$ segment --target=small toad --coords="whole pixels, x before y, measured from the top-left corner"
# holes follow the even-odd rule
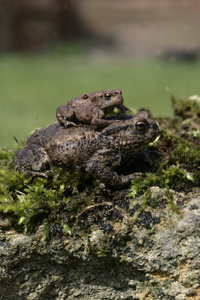
[[[58,122],[65,127],[72,125],[77,125],[73,122],[78,122],[86,124],[90,124],[94,126],[101,127],[105,127],[111,124],[113,120],[105,120],[104,118],[113,111],[114,107],[120,108],[120,114],[125,114],[128,109],[123,105],[123,101],[122,92],[120,89],[112,90],[107,89],[102,91],[85,94],[76,98],[71,99],[65,106],[61,106],[57,108],[56,115]]]
[[[103,129],[95,130],[94,126],[81,124],[74,127],[70,127],[64,128],[57,123],[52,124],[42,129],[36,131],[28,137],[24,147],[17,151],[14,160],[14,166],[20,172],[24,172],[29,175],[34,176],[48,176],[44,172],[54,165],[61,166],[74,169],[78,167],[83,168],[91,175],[107,185],[116,188],[121,188],[130,182],[133,178],[140,177],[142,173],[135,173],[127,175],[118,175],[115,169],[120,166],[136,153],[145,148],[148,143],[153,141],[159,135],[159,129],[157,123],[151,120],[147,112],[143,111],[138,113],[130,119],[120,121],[116,121]]]

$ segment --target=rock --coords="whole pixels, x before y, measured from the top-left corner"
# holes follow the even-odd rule
[[[121,231],[113,228],[110,233],[105,233],[96,226],[91,227],[91,233],[87,236],[67,236],[46,241],[42,240],[42,228],[39,228],[37,233],[29,235],[6,229],[1,233],[0,254],[1,267],[0,276],[0,289],[1,293],[0,300],[29,299],[129,299],[186,299],[190,297],[194,299],[199,299],[200,295],[199,279],[200,275],[200,195],[186,195],[182,193],[174,193],[174,197],[186,202],[178,213],[174,212],[167,204],[164,210],[147,205],[136,221],[131,226],[131,221],[127,225],[127,217],[122,220]],[[161,204],[166,191],[156,187],[152,187],[150,191],[151,195],[157,195]],[[139,197],[131,201],[131,205],[140,205],[145,197]],[[149,223],[143,220],[145,213],[149,218]]]

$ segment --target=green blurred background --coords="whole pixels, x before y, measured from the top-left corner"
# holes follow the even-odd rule
[[[184,17],[185,11],[182,7],[183,18],[174,23],[174,28],[168,27],[172,25],[171,12],[168,8],[160,6],[159,1],[150,1],[151,5],[145,1],[140,2],[139,12],[134,5],[130,7],[130,1],[125,1],[119,7],[113,1],[109,2],[109,6],[106,11],[115,9],[115,18],[108,19],[103,12],[102,7],[108,5],[108,1],[102,1],[101,5],[96,1],[77,1],[75,6],[72,1],[46,1],[50,8],[46,7],[40,8],[40,2],[36,1],[33,8],[28,0],[21,0],[18,4],[20,5],[20,14],[24,13],[27,17],[23,19],[19,14],[19,10],[9,12],[0,6],[0,15],[6,16],[7,22],[0,20],[0,142],[0,146],[9,146],[15,143],[13,136],[20,141],[25,139],[32,130],[45,126],[56,121],[55,113],[58,106],[66,104],[68,100],[85,93],[107,89],[122,89],[125,105],[135,109],[144,108],[150,109],[154,116],[171,116],[172,112],[170,96],[166,91],[166,87],[170,88],[176,97],[185,97],[195,94],[200,94],[199,76],[200,64],[198,54],[198,43],[194,45],[191,40],[191,32],[195,33],[194,28],[198,27],[197,23],[193,24],[187,19],[188,25],[186,34],[179,35],[183,30],[181,21]],[[191,20],[197,13],[196,6],[191,6]],[[163,26],[162,30],[158,32],[160,18]],[[9,9],[14,2],[8,0],[7,6]],[[166,13],[157,19],[161,10]],[[138,25],[138,20],[143,20],[142,26]],[[194,33],[192,38],[198,42]],[[183,1],[179,0],[179,8]],[[144,25],[144,18],[147,26],[148,30]],[[173,2],[167,1],[172,4],[171,11],[173,8]],[[101,19],[103,15],[107,22]],[[68,4],[64,9],[63,3]],[[6,26],[9,20],[10,27]],[[128,23],[126,16],[129,16]],[[128,9],[125,4],[129,4]],[[168,23],[164,22],[169,19]]]

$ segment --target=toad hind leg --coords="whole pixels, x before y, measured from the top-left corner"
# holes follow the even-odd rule
[[[140,173],[136,173],[127,175],[118,175],[117,173],[107,166],[95,160],[92,160],[87,163],[86,170],[89,173],[93,176],[98,178],[105,184],[115,188],[120,188],[128,184],[132,179],[137,178],[142,178],[140,177],[144,174]]]
[[[73,110],[71,110],[71,113],[66,106],[60,106],[59,108],[58,106],[56,113],[56,117],[60,125],[61,125],[65,127],[71,126],[75,126],[77,124],[73,123],[75,122],[69,121],[70,119],[74,119],[75,117]],[[67,117],[65,118],[69,119],[68,121],[64,118]]]
[[[49,168],[49,164],[46,158],[46,154],[42,152],[39,152],[36,157],[31,149],[23,148],[19,150],[18,150],[14,158],[14,166],[19,173],[26,173],[27,175],[34,176],[38,176],[47,177],[45,178],[49,177],[44,173],[42,171]]]

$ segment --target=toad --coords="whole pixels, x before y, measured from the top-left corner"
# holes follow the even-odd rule
[[[113,120],[105,120],[104,118],[113,111],[114,107],[120,108],[120,114],[125,114],[128,109],[123,105],[123,101],[122,92],[120,89],[112,90],[107,89],[102,91],[89,93],[87,95],[86,93],[81,96],[71,99],[65,106],[61,106],[57,108],[56,115],[58,122],[65,127],[72,125],[77,125],[73,122],[78,122],[86,124],[90,124],[99,127],[105,127],[111,124]]]
[[[24,147],[17,151],[14,160],[14,166],[20,172],[24,172],[29,175],[34,176],[43,176],[48,177],[45,171],[51,168],[51,166],[56,165],[74,169],[78,167],[83,168],[91,175],[107,185],[116,188],[121,188],[130,182],[133,178],[140,177],[142,173],[136,173],[125,175],[118,175],[115,169],[121,166],[122,162],[131,157],[136,153],[143,149],[148,143],[153,141],[159,135],[159,129],[157,123],[151,120],[147,112],[141,111],[131,118],[114,122],[105,128],[97,130],[92,126],[81,124],[74,127],[70,127],[64,128],[57,123],[52,124],[42,129],[36,131],[28,137]]]

